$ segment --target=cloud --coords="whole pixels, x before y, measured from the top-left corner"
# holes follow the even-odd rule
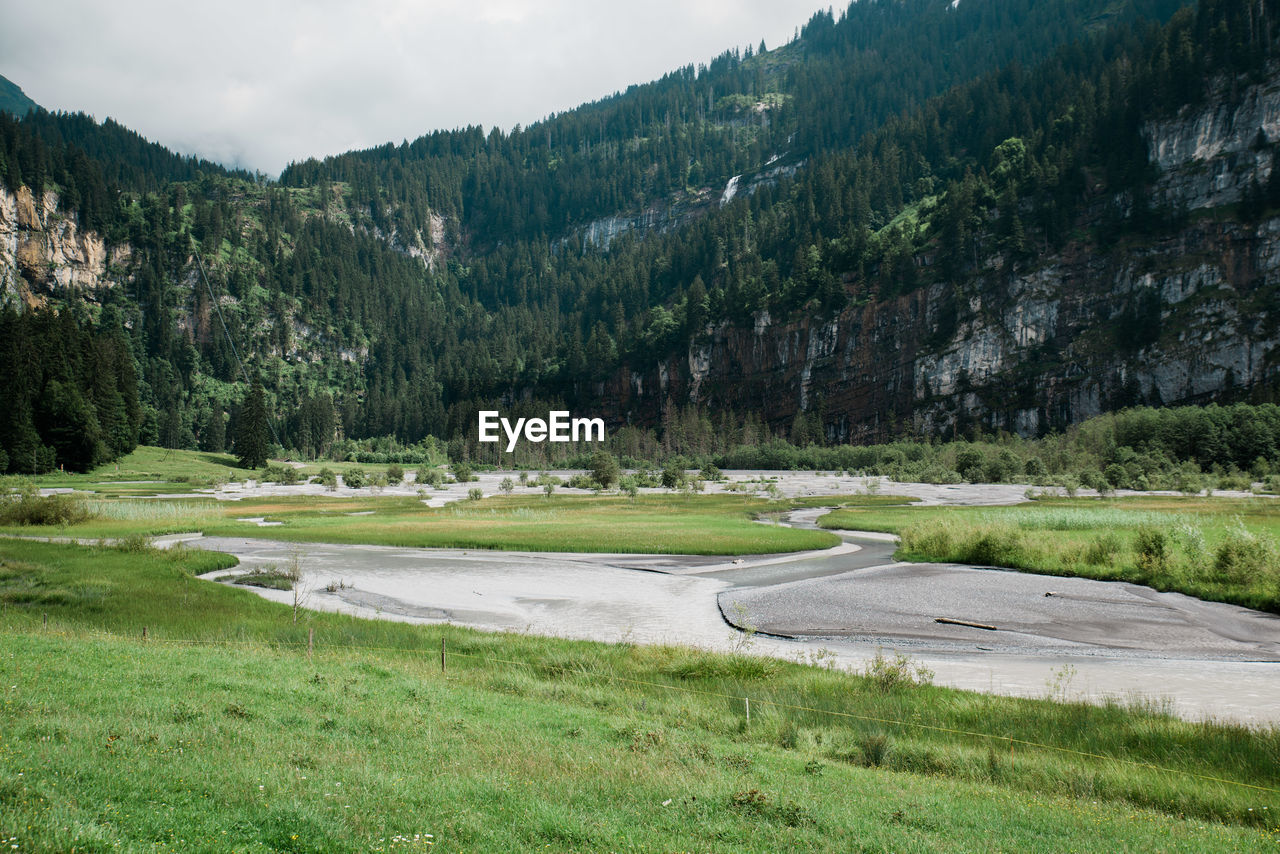
[[[101,119],[109,116],[174,149],[275,175],[288,161],[413,138],[434,129],[474,124],[510,128],[647,81],[685,64],[706,62],[724,50],[766,40],[771,47],[789,39],[815,8],[812,0],[649,0],[643,3],[548,1],[375,0],[363,3],[228,0],[216,5],[130,0],[107,4],[83,0],[12,4],[0,40],[0,70],[47,109],[84,110]]]

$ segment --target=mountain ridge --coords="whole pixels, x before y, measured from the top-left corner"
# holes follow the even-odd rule
[[[10,301],[62,307],[88,325],[109,322],[126,330],[140,376],[140,439],[216,450],[233,431],[241,378],[230,344],[264,377],[286,446],[314,455],[346,436],[446,437],[454,457],[479,454],[473,438],[476,408],[594,408],[613,425],[662,426],[671,407],[700,406],[727,417],[758,411],[776,433],[826,442],[983,429],[1043,432],[1124,402],[1174,402],[1148,366],[1176,331],[1238,329],[1238,317],[1258,314],[1253,295],[1228,299],[1236,318],[1187,326],[1165,285],[1134,287],[1175,246],[1192,247],[1217,274],[1200,278],[1268,299],[1275,289],[1264,248],[1280,193],[1270,135],[1213,161],[1235,190],[1198,207],[1184,191],[1205,186],[1195,170],[1163,173],[1143,129],[1212,106],[1221,113],[1268,75],[1277,14],[1270,3],[1209,2],[1153,21],[1135,7],[1101,6],[1115,18],[1103,28],[1089,6],[1075,7],[1055,36],[1001,29],[996,43],[1056,44],[1034,63],[994,65],[920,101],[918,80],[897,91],[896,109],[845,147],[774,150],[791,101],[756,72],[773,55],[723,55],[717,66],[674,75],[586,112],[613,111],[614,133],[570,139],[584,116],[564,118],[562,139],[538,125],[512,134],[465,129],[291,167],[278,185],[169,154],[156,160],[122,131],[39,110],[22,122],[0,121],[8,193],[32,182],[56,192],[56,207],[122,254],[79,290],[44,272],[61,264],[49,216],[36,229],[1,225],[0,260]],[[795,56],[861,57],[857,16],[886,16],[900,33],[914,14],[979,33],[1001,25],[991,14],[1024,7],[1011,0],[959,12],[920,2],[855,4],[841,17],[817,15],[788,53],[787,75],[799,80]],[[1272,330],[1258,328],[1245,364],[1188,369],[1190,398],[1265,395],[1274,384]],[[1098,259],[1083,291],[1066,275],[1050,287],[1095,296],[1056,302],[1059,321],[1003,321],[1017,306],[1054,303],[1045,279],[1081,257]],[[1074,371],[1089,381],[1052,380],[1059,392],[1000,394],[1034,377]],[[692,183],[695,130],[721,158]],[[725,193],[728,180],[764,167],[791,166],[804,166]],[[661,95],[688,120],[669,124],[655,108]],[[835,132],[848,117],[821,117],[812,138]],[[1245,278],[1222,266],[1231,257],[1252,259]],[[579,179],[583,186],[559,196],[556,181]],[[196,274],[195,249],[205,258],[210,283]],[[971,340],[988,342],[991,359],[972,351]],[[685,200],[670,206],[673,175]],[[229,326],[230,342],[215,317],[214,302]],[[1232,226],[1213,233],[1213,217]]]

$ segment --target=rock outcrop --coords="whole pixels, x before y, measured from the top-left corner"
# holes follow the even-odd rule
[[[605,407],[617,421],[656,424],[666,400],[755,412],[778,428],[789,424],[798,410],[816,415],[831,440],[878,441],[910,429],[942,437],[978,426],[1032,435],[1070,424],[1123,405],[1197,403],[1235,398],[1280,382],[1280,217],[1247,224],[1233,210],[1253,181],[1264,186],[1271,173],[1273,143],[1280,140],[1280,72],[1279,68],[1267,82],[1234,90],[1224,84],[1202,106],[1145,126],[1149,155],[1160,174],[1151,191],[1151,203],[1191,212],[1225,208],[1222,214],[1190,216],[1187,224],[1161,238],[1127,242],[1107,251],[1077,243],[1011,276],[996,257],[961,281],[936,283],[899,297],[848,308],[834,318],[809,317],[778,323],[762,312],[753,325],[709,327],[684,356],[649,366],[631,365],[607,386]]]
[[[57,194],[49,190],[37,199],[25,185],[14,192],[0,186],[0,302],[19,301],[27,307],[42,305],[52,296],[76,296],[93,300],[102,289],[112,286],[119,278],[115,271],[127,264],[130,253],[128,247],[108,247],[101,235],[80,230],[75,218],[60,211]]]

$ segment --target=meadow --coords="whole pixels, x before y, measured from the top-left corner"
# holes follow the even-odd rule
[[[860,676],[816,665],[679,648],[601,644],[374,621],[290,609],[194,576],[232,561],[207,552],[86,547],[0,540],[0,837],[21,850],[331,851],[336,850],[862,850],[866,851],[1273,850],[1280,830],[1280,732],[1179,720],[1143,703],[1103,705],[996,697],[938,688],[907,660],[881,659]]]
[[[1222,601],[1280,613],[1280,507],[1274,499],[1152,496],[1108,500],[1048,498],[1010,507],[842,508],[820,518],[819,525],[829,529],[860,530],[894,533],[901,537],[898,559],[1008,567],[1038,573],[1127,581],[1216,601]]]
[[[497,496],[430,509],[415,497],[373,496],[347,497],[306,496],[247,498],[239,501],[126,499],[84,500],[85,518],[70,524],[0,524],[0,534],[112,539],[201,531],[207,536],[253,536],[292,541],[427,547],[478,548],[547,551],[748,555],[831,547],[840,539],[828,532],[759,524],[755,517],[779,508],[778,504],[754,496],[670,494],[631,497],[612,495]],[[281,524],[265,528],[242,519],[260,519]]]

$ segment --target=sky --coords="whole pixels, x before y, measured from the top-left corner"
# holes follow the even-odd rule
[[[88,112],[100,120],[109,117],[176,151],[275,176],[288,162],[413,138],[435,129],[477,125],[510,130],[689,64],[706,63],[727,48],[784,44],[822,4],[816,0],[527,0],[374,0],[365,3],[328,0],[238,0],[200,4],[169,0],[44,0],[7,3],[0,35],[0,71],[46,109]]]

